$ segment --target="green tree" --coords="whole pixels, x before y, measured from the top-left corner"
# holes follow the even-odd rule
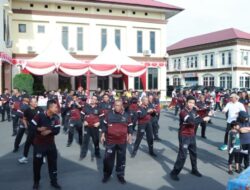
[[[14,79],[13,80],[13,84],[14,88],[18,88],[18,89],[26,91],[27,93],[32,94],[33,92],[33,86],[34,80],[32,76],[33,75],[28,74],[24,74],[23,73],[15,75]]]

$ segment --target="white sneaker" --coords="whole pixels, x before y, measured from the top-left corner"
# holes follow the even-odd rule
[[[28,163],[28,159],[25,157],[21,157],[23,158],[18,159],[18,162],[21,164],[27,164]]]

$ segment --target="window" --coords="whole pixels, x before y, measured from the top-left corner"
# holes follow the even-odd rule
[[[232,77],[231,76],[227,76],[227,89],[231,89],[232,87]]]
[[[148,71],[148,89],[158,89],[158,69],[156,68],[149,68]]]
[[[18,25],[19,33],[26,33],[26,24],[20,24]]]
[[[38,33],[45,33],[45,26],[43,25],[38,25],[38,28],[37,29]]]
[[[231,65],[232,63],[232,55],[230,51],[228,54],[228,64]]]
[[[227,89],[231,89],[232,87],[232,77],[229,75],[225,75],[227,76],[221,76],[220,79],[220,87],[227,88]]]
[[[207,76],[203,78],[203,85],[206,86],[214,86],[214,77],[212,76]]]
[[[195,57],[195,68],[199,67],[198,66],[198,59],[199,58]]]
[[[178,68],[176,69],[181,70],[181,59],[178,59]]]
[[[181,79],[179,78],[174,78],[173,81],[173,86],[180,86],[181,84]]]
[[[191,63],[190,67],[193,68],[193,57],[191,57]]]
[[[62,28],[62,43],[65,49],[68,50],[68,27],[64,26]]]
[[[143,35],[142,31],[137,31],[137,53],[142,53],[143,49]]]
[[[187,57],[187,60],[186,65],[188,69],[189,67],[189,57]]]
[[[214,56],[215,55],[211,54],[210,61],[210,66],[213,66],[214,62]]]
[[[245,88],[250,88],[250,77],[248,76],[246,77],[245,78]]]
[[[225,65],[225,53],[222,53],[222,65]]]
[[[119,90],[123,90],[123,80],[120,76],[120,78],[113,78],[113,89]]]
[[[107,29],[101,29],[101,50],[102,50],[106,47],[107,41]]]
[[[79,51],[83,51],[83,28],[82,27],[78,27],[77,30],[77,50]]]
[[[214,77],[210,77],[209,80],[209,86],[214,86]]]
[[[208,65],[208,57],[209,56],[205,55],[205,67],[209,66]]]
[[[150,35],[150,47],[151,53],[153,53],[154,55],[155,51],[155,32],[152,32],[151,30]]]
[[[143,88],[142,82],[140,78],[141,77],[135,77],[134,80],[134,88],[137,90],[142,90]]]
[[[121,31],[119,30],[115,30],[115,41],[116,45],[120,50],[121,48]]]
[[[226,87],[226,83],[225,78],[223,75],[221,78],[220,76],[220,87],[225,88]]]
[[[109,76],[102,77],[98,76],[98,83],[97,81],[98,85],[98,88],[101,88],[103,90],[108,90],[109,86]]]
[[[244,78],[246,77],[240,77],[240,88],[243,88],[244,86]]]
[[[203,84],[204,86],[208,86],[208,77],[204,77],[203,80]]]
[[[176,69],[176,59],[174,59],[174,69]]]
[[[241,50],[241,64],[244,65],[244,64],[247,65],[249,64],[249,53],[250,51],[248,50]]]

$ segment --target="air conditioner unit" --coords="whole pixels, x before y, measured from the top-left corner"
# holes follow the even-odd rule
[[[5,42],[6,46],[6,48],[12,48],[13,44],[13,42],[9,40]]]
[[[28,46],[27,49],[28,53],[35,53],[35,51],[33,47],[32,46]]]
[[[70,47],[69,50],[69,51],[71,54],[75,54],[76,53],[74,47]]]
[[[151,50],[144,50],[143,53],[144,56],[151,56]]]

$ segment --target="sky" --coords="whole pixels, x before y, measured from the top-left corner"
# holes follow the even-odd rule
[[[243,31],[250,33],[250,0],[157,0],[162,2],[178,6],[186,9],[173,17],[169,19],[167,26],[167,46],[171,45],[183,39],[194,36],[207,33],[225,29],[230,28],[236,28]]]

